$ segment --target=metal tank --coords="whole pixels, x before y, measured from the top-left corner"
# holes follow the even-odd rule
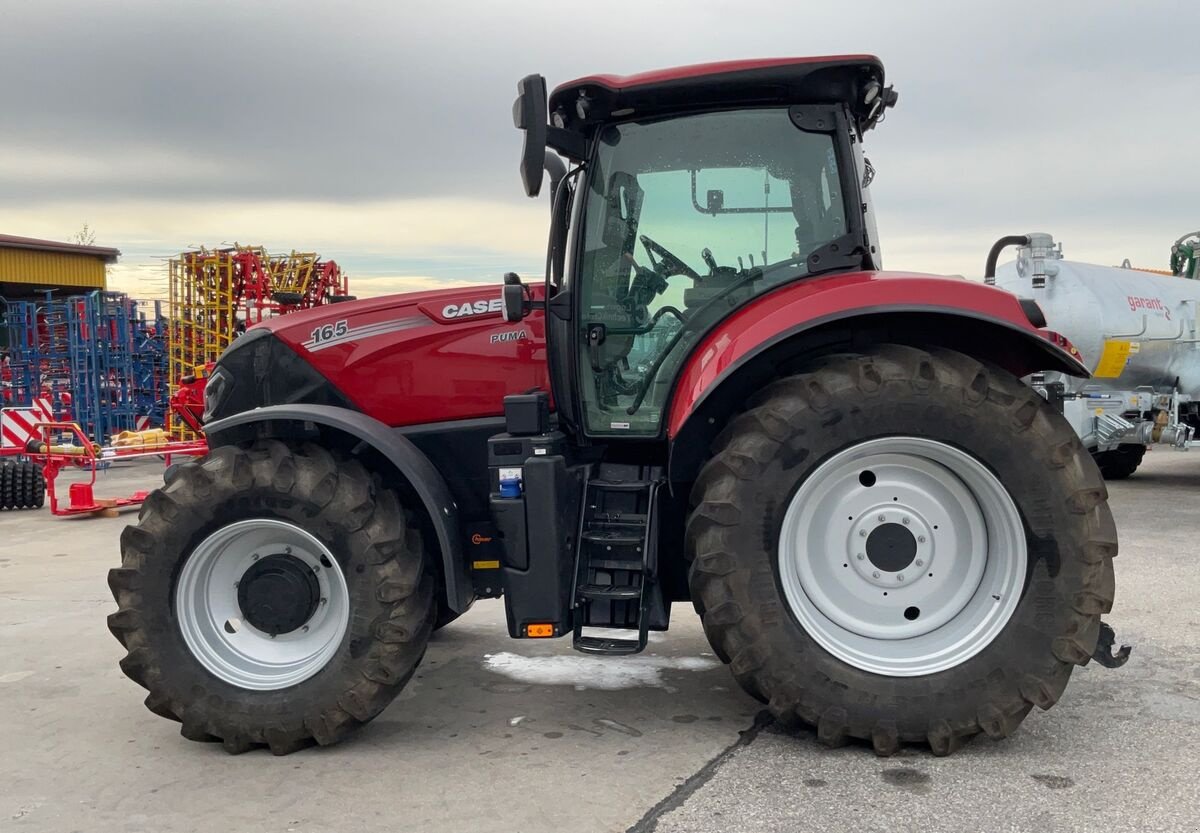
[[[1159,442],[1186,449],[1200,418],[1200,333],[1196,316],[1200,303],[1200,281],[1174,275],[1131,268],[1102,266],[1063,259],[1061,249],[1048,234],[1032,234],[1004,240],[1018,242],[1017,259],[999,267],[984,280],[1038,303],[1051,329],[1065,336],[1077,347],[1094,378],[1083,380],[1052,374],[1033,380],[1051,398],[1058,399],[1086,445],[1099,457],[1109,451],[1139,460],[1146,445]],[[993,272],[996,249],[989,257],[989,272]]]

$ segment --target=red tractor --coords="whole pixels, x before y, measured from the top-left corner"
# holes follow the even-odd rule
[[[521,172],[527,195],[536,196],[548,171],[552,212],[545,281],[415,293],[305,310],[252,327],[221,356],[204,391],[209,456],[173,468],[122,538],[123,565],[108,576],[119,607],[108,625],[128,651],[120,667],[147,690],[150,711],[181,723],[184,738],[222,742],[231,753],[266,744],[276,754],[338,741],[383,710],[415,672],[432,631],[465,612],[477,598],[504,596],[511,638],[570,637],[579,650],[598,655],[639,652],[651,630],[666,630],[673,603],[692,602],[716,653],[783,726],[812,724],[825,744],[865,738],[884,756],[913,741],[945,755],[979,731],[997,739],[1013,731],[1033,706],[1052,707],[1078,664],[1122,662],[1100,617],[1112,608],[1117,537],[1099,471],[1055,407],[1020,380],[1038,371],[1087,372],[1045,325],[1036,304],[979,282],[882,270],[862,138],[897,100],[878,58],[859,55],[707,64],[626,77],[590,76],[547,91],[540,75],[521,81],[513,117],[525,136]]]

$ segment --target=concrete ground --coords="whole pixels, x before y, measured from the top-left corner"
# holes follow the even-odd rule
[[[946,760],[916,748],[883,760],[863,746],[824,751],[809,732],[787,737],[759,718],[759,704],[742,694],[711,654],[689,605],[676,606],[673,627],[640,658],[600,659],[575,654],[566,643],[513,642],[504,637],[502,605],[487,601],[437,635],[416,678],[388,711],[348,743],[276,759],[263,750],[230,758],[218,746],[191,743],[140,705],[144,693],[116,668],[122,649],[106,630],[104,617],[115,608],[104,581],[107,569],[117,563],[119,530],[134,518],[53,518],[48,510],[0,514],[0,830],[41,831],[625,831],[1028,831],[1194,831],[1200,829],[1200,667],[1200,562],[1194,552],[1200,529],[1200,455],[1154,452],[1132,480],[1109,485],[1121,535],[1117,607],[1109,619],[1136,649],[1130,664],[1113,672],[1091,665],[1077,672],[1064,698],[1052,711],[1032,713],[1016,736],[1000,743],[977,740]],[[119,494],[154,484],[160,472],[146,466],[102,473],[96,494]]]

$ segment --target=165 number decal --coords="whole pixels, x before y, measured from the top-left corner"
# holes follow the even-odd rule
[[[348,331],[348,324],[347,320],[340,320],[332,324],[327,324],[312,330],[310,337],[312,344],[315,346],[331,340],[345,335]]]

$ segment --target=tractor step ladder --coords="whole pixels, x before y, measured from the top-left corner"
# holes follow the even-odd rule
[[[651,603],[656,590],[657,540],[655,512],[659,482],[654,479],[621,480],[591,479],[586,485],[580,533],[579,559],[574,596],[576,609],[573,647],[583,653],[617,655],[638,653],[647,646]],[[631,635],[625,639],[584,634],[585,627],[627,630]]]

